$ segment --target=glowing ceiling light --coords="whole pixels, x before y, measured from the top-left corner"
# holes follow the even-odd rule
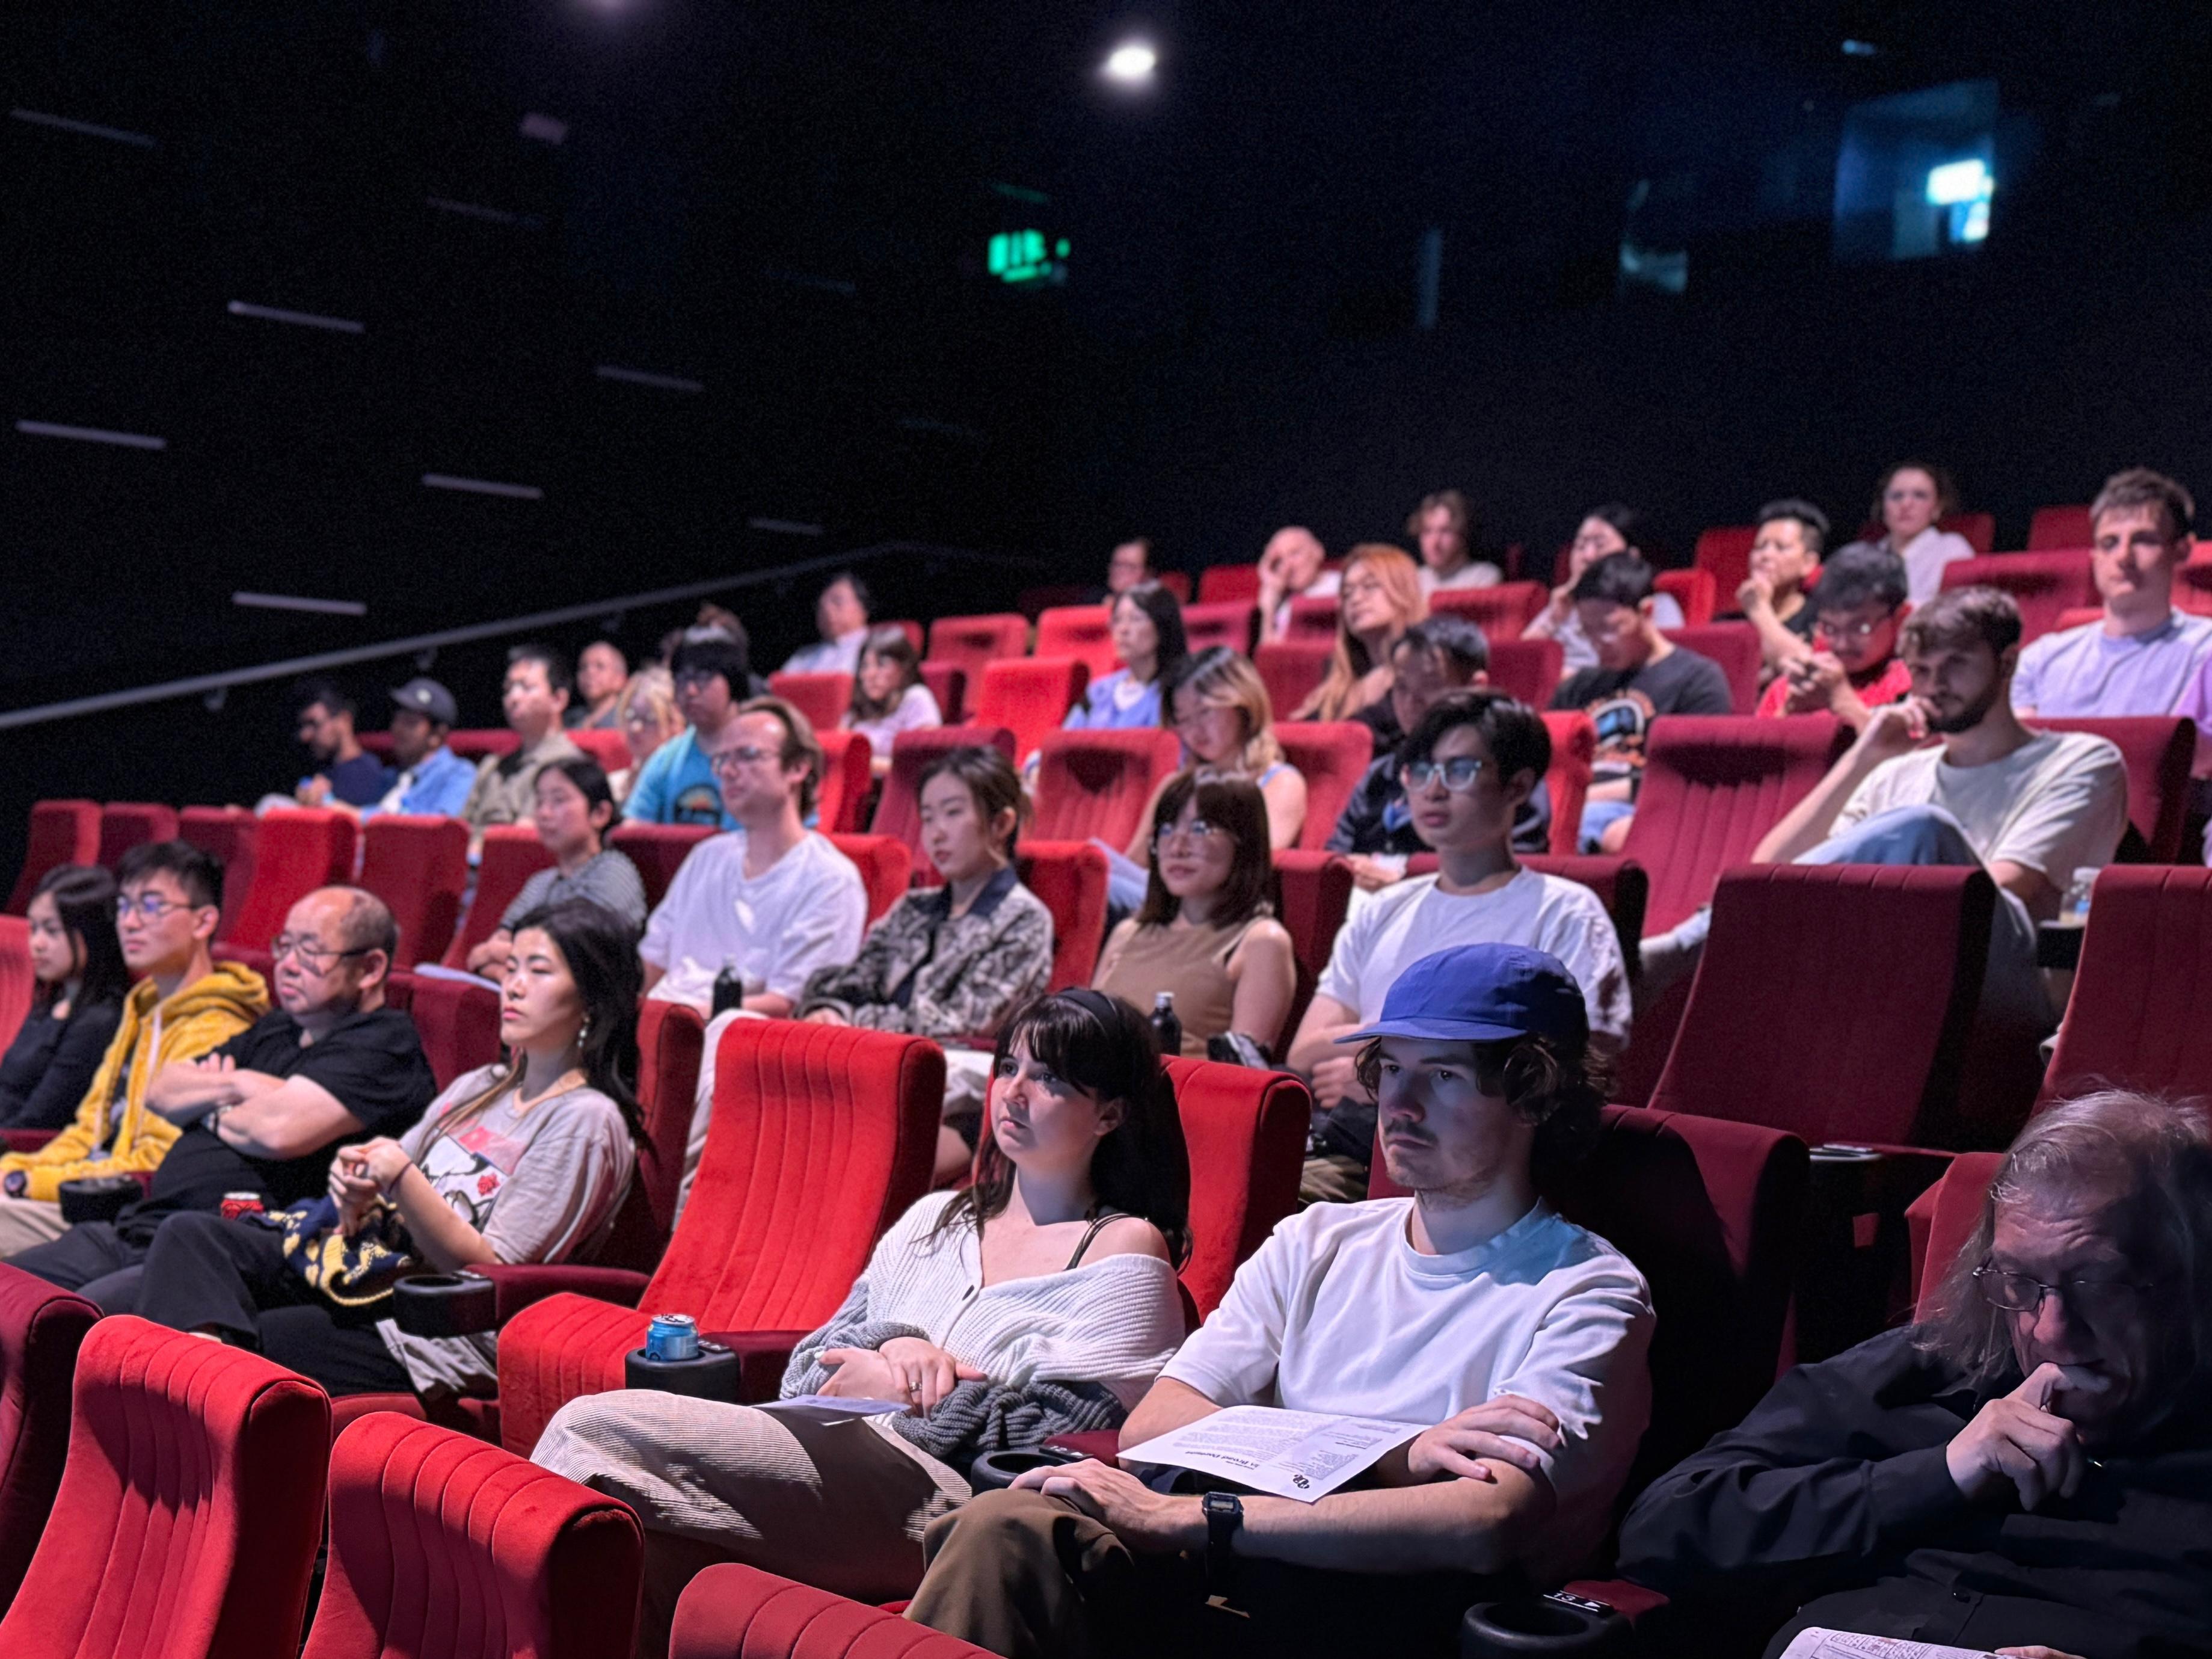
[[[1977,157],[1931,167],[1926,178],[1925,199],[1932,205],[1952,206],[1988,200],[1993,192],[1994,182],[1984,162]]]
[[[1150,80],[1157,64],[1157,55],[1152,46],[1133,41],[1117,47],[1106,60],[1103,71],[1109,78],[1131,84],[1141,83]]]

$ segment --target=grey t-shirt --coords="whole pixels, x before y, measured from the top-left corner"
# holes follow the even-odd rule
[[[538,1099],[520,1114],[510,1090],[450,1135],[439,1131],[447,1115],[499,1083],[504,1068],[494,1065],[463,1075],[440,1097],[399,1143],[447,1203],[484,1238],[501,1263],[544,1263],[589,1255],[605,1241],[635,1170],[635,1150],[619,1108],[605,1094],[583,1085]],[[492,1335],[430,1339],[409,1335],[387,1319],[376,1328],[418,1391],[484,1392],[496,1382],[495,1348]]]
[[[564,875],[556,867],[544,868],[531,876],[501,918],[501,927],[510,931],[521,917],[541,907],[572,898],[591,902],[615,915],[635,932],[642,932],[648,908],[641,878],[631,861],[620,851],[607,849],[590,859],[572,876]]]
[[[2115,638],[2106,635],[2101,621],[2039,638],[2022,649],[2010,694],[2016,711],[2053,718],[2160,716],[2174,714],[2212,651],[2212,619],[2174,611],[2158,627],[2136,635]]]

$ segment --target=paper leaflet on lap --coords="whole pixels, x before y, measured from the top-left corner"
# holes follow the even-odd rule
[[[1314,1502],[1369,1468],[1386,1453],[1424,1431],[1428,1425],[1252,1406],[1231,1407],[1120,1453],[1123,1463],[1164,1464],[1226,1479],[1259,1491],[1304,1502]]]
[[[1810,1627],[1798,1633],[1785,1650],[1781,1659],[1987,1659],[1987,1650],[1970,1650],[1892,1638]]]

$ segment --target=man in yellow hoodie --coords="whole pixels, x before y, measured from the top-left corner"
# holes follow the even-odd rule
[[[80,1177],[152,1171],[180,1130],[144,1105],[147,1084],[165,1063],[199,1057],[252,1024],[270,1006],[260,975],[235,963],[213,963],[209,949],[221,912],[222,870],[219,862],[186,842],[173,841],[134,848],[118,865],[118,931],[125,963],[137,981],[126,999],[119,1027],[71,1125],[38,1152],[0,1157],[0,1260],[58,1237],[67,1229],[58,1202],[60,1183]]]

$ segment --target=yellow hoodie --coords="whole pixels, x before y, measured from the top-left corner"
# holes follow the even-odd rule
[[[143,1104],[149,1082],[161,1064],[202,1056],[254,1024],[270,1007],[265,985],[258,973],[234,963],[216,963],[208,975],[180,988],[159,1006],[160,1053],[149,1058],[141,1037],[151,1034],[160,991],[151,978],[137,983],[125,999],[120,1025],[72,1122],[38,1152],[0,1156],[0,1175],[21,1170],[27,1175],[27,1197],[57,1201],[60,1182],[82,1176],[151,1171],[159,1164],[180,1130]],[[124,1068],[128,1068],[127,1090],[109,1156],[95,1155],[109,1139],[112,1101]]]

